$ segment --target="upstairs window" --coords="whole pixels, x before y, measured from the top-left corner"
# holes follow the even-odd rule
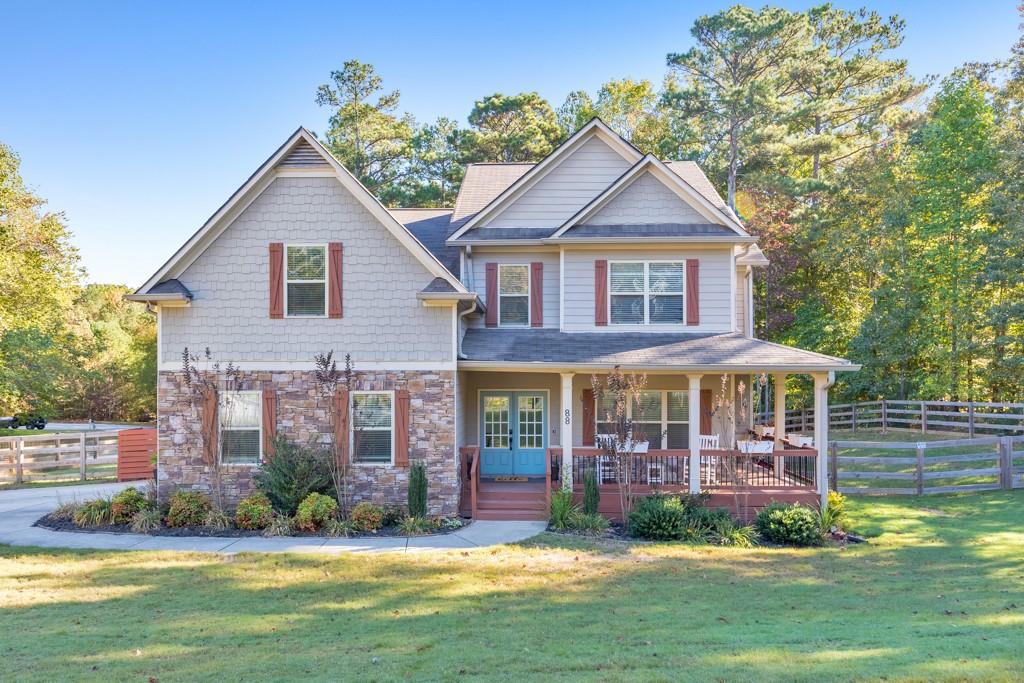
[[[259,464],[261,457],[262,440],[261,435],[262,418],[261,391],[224,391],[219,393],[219,404],[218,408],[220,439],[220,455],[222,464]]]
[[[684,262],[649,261],[645,262],[610,262],[609,267],[609,319],[612,324],[683,324],[685,308],[684,295],[685,287]]]
[[[326,245],[314,246],[288,246],[286,252],[286,312],[288,317],[322,317],[326,315],[327,286]]]
[[[528,265],[516,265],[498,264],[498,318],[500,326],[530,326],[530,282]]]
[[[394,410],[393,392],[353,392],[352,397],[352,433],[354,460],[358,463],[381,464],[390,464],[393,460],[394,443],[393,438]]]

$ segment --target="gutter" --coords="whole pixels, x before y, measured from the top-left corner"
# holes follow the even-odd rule
[[[457,337],[457,359],[466,359],[467,357],[462,350],[463,335],[461,333],[462,325],[465,321],[465,317],[474,312],[477,311],[478,306],[477,299],[474,297],[470,307],[466,310],[458,314],[458,318],[460,323],[456,331]]]
[[[731,365],[727,364],[709,365],[663,365],[616,363],[567,363],[536,361],[468,361],[459,361],[459,368],[469,370],[499,370],[528,372],[541,370],[552,371],[563,369],[567,371],[582,372],[593,371],[602,373],[618,367],[625,371],[642,371],[662,374],[715,373],[743,373],[784,372],[792,374],[807,374],[815,372],[849,372],[861,370],[861,366],[856,364],[840,365],[817,365],[791,366],[764,364],[748,365]],[[464,357],[460,352],[460,359]]]

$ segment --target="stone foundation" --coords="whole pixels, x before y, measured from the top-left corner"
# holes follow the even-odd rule
[[[455,444],[455,373],[450,371],[355,372],[351,390],[385,390],[406,389],[410,395],[409,459],[426,463],[428,482],[428,506],[430,515],[455,515],[458,509],[459,484]],[[164,501],[177,490],[184,489],[213,494],[215,472],[203,463],[200,410],[192,405],[182,373],[162,371],[158,380],[158,496]],[[277,433],[301,443],[315,437],[325,444],[331,442],[327,400],[319,400],[312,371],[260,372],[242,372],[242,379],[234,388],[238,390],[263,390],[272,387],[277,393]],[[351,469],[350,490],[352,502],[370,501],[379,504],[406,505],[408,468],[385,465],[354,464]],[[231,507],[253,491],[252,476],[255,466],[223,465],[219,468],[221,494],[226,507]]]

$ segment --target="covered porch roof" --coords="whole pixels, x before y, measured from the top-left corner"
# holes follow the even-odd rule
[[[575,333],[549,329],[467,329],[462,345],[463,358],[458,367],[466,369],[549,370],[604,371],[617,366],[631,371],[688,372],[758,372],[767,371],[797,373],[859,370],[860,366],[843,359],[748,337],[738,333],[704,334],[625,332]]]

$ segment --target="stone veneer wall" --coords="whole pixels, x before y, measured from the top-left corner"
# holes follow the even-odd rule
[[[429,512],[433,515],[454,515],[458,510],[459,484],[455,448],[455,373],[451,371],[369,371],[355,373],[351,390],[383,390],[406,389],[410,395],[410,460],[423,460],[427,466]],[[192,407],[181,372],[161,371],[158,382],[158,435],[159,454],[157,479],[159,498],[164,501],[178,488],[212,493],[212,473],[202,460],[201,422],[199,410]],[[312,371],[242,372],[242,380],[235,388],[239,390],[261,390],[272,387],[278,392],[277,419],[278,434],[302,443],[318,434],[324,443],[329,441],[330,430],[327,401],[319,401]],[[406,505],[408,468],[385,465],[353,465],[351,484],[352,500]],[[221,488],[225,506],[231,507],[253,490],[253,466],[221,465]]]

